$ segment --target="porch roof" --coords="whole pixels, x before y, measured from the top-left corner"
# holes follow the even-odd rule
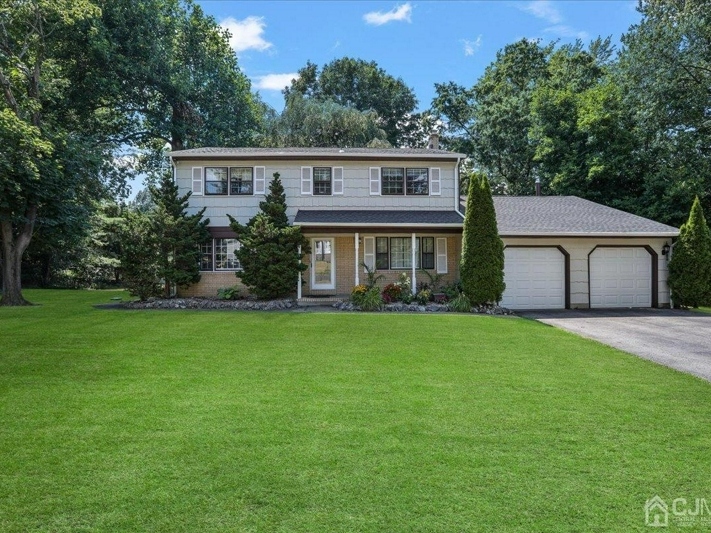
[[[336,227],[355,227],[383,226],[406,227],[447,227],[462,228],[462,216],[454,210],[308,210],[300,209],[295,216],[294,224],[299,226]]]

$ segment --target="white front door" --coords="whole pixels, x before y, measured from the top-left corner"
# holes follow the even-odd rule
[[[334,239],[330,238],[324,239],[312,239],[311,246],[312,250],[311,267],[311,285],[312,289],[321,290],[335,289],[335,265],[334,256],[335,244]]]

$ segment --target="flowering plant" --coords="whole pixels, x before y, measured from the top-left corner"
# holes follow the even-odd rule
[[[382,292],[382,297],[385,303],[391,303],[399,300],[402,294],[402,287],[395,283],[392,283],[385,286]]]

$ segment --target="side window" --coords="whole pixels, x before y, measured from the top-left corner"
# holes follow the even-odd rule
[[[435,243],[433,237],[423,237],[421,243],[422,241],[421,250],[421,263],[423,269],[435,269]]]
[[[252,195],[254,191],[253,184],[253,169],[250,167],[230,167],[230,195]]]
[[[381,179],[382,183],[381,190],[381,195],[404,195],[405,190],[404,187],[404,169],[400,168],[382,168],[381,173]]]
[[[377,270],[389,270],[389,260],[388,241],[388,237],[376,237],[376,258],[375,262]]]
[[[313,195],[332,195],[332,169],[329,167],[313,167]]]
[[[429,168],[408,168],[406,171],[406,195],[429,195]]]
[[[199,269],[202,271],[213,271],[213,241],[211,238],[209,241],[201,245],[200,248],[201,255],[200,260],[200,264]]]

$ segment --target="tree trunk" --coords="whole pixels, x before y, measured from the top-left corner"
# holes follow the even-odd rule
[[[22,296],[21,277],[21,259],[30,242],[37,213],[36,205],[28,208],[25,214],[26,220],[17,236],[13,236],[12,224],[8,213],[0,213],[2,220],[0,224],[0,238],[2,242],[3,255],[2,268],[2,297],[0,301],[0,306],[15,306],[32,305]]]

